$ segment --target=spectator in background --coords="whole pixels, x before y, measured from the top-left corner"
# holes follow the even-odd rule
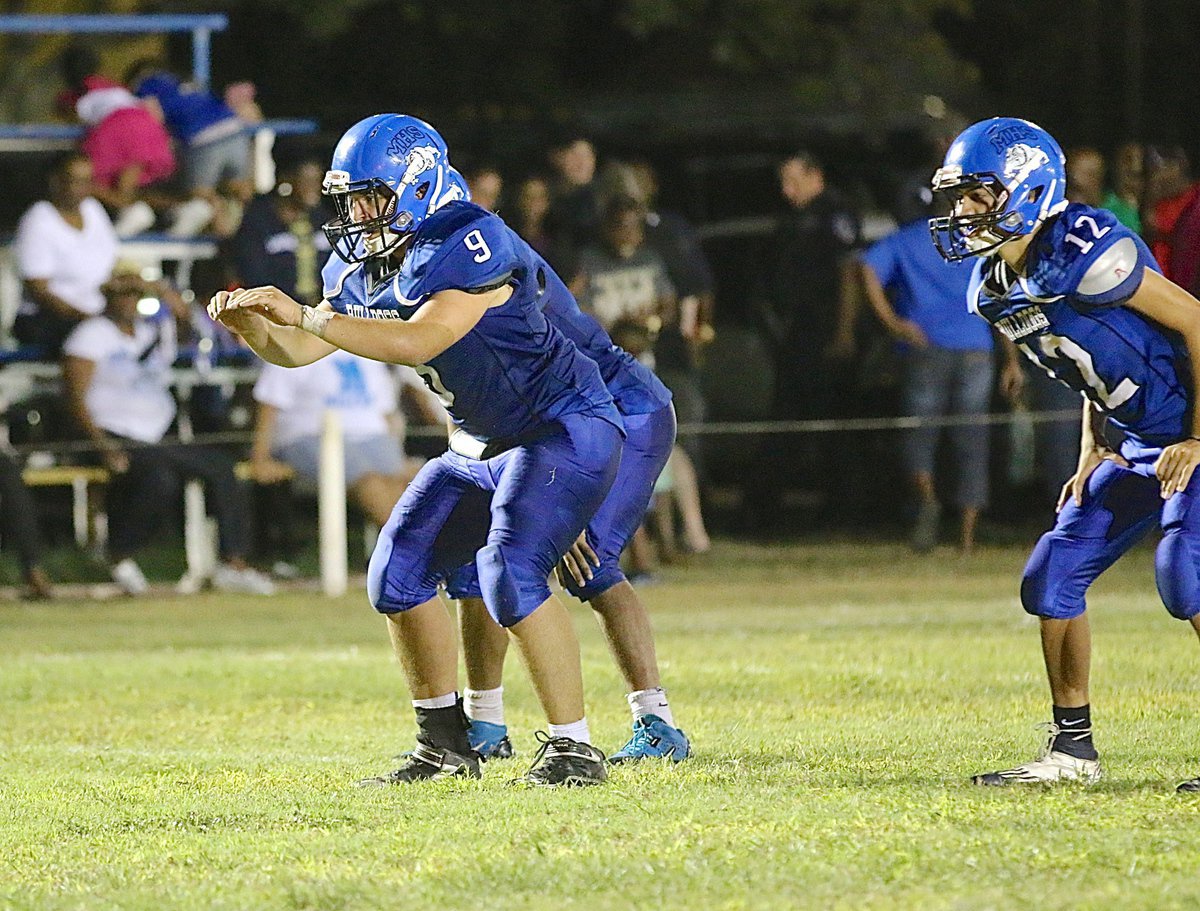
[[[820,162],[808,152],[800,152],[784,161],[779,168],[780,189],[790,209],[780,220],[771,240],[766,271],[769,287],[761,314],[775,357],[776,377],[775,414],[779,418],[834,417],[845,411],[837,399],[845,386],[844,368],[855,353],[855,326],[858,309],[857,269],[852,254],[859,241],[859,218],[826,183]]]
[[[463,172],[470,194],[470,198],[472,202],[489,211],[495,212],[499,207],[503,191],[503,179],[498,169],[490,164],[477,164]]]
[[[80,321],[100,313],[105,306],[101,286],[108,279],[117,257],[118,239],[105,208],[91,196],[93,169],[90,159],[81,152],[67,152],[54,159],[48,179],[48,198],[31,206],[19,221],[14,244],[16,265],[23,282],[24,296],[13,326],[13,335],[23,344],[40,346],[51,359],[56,356],[64,338]]]
[[[773,418],[780,420],[849,418],[856,414],[855,331],[859,300],[859,271],[853,255],[860,237],[857,216],[832,188],[827,187],[822,166],[812,154],[801,151],[781,163],[778,170],[781,193],[787,205],[761,259],[760,272],[766,284],[757,302],[774,368]],[[750,481],[747,504],[755,526],[768,527],[778,515],[782,489],[787,485],[806,488],[823,498],[818,508],[828,513],[846,508],[853,498],[863,496],[862,464],[846,464],[858,458],[861,447],[851,440],[811,434],[772,442],[761,473]],[[827,478],[837,476],[847,480],[845,495],[829,497]]]
[[[993,373],[993,340],[991,330],[969,312],[966,299],[973,265],[946,262],[930,242],[927,213],[871,246],[862,257],[862,276],[867,299],[884,327],[903,346],[906,370],[903,387],[904,415],[934,419],[946,415],[983,416],[989,411]],[[990,428],[985,424],[953,426],[949,433],[955,462],[955,503],[961,514],[959,545],[964,554],[974,548],[978,517],[988,498]],[[939,430],[924,426],[907,432],[904,449],[905,464],[919,504],[910,542],[915,550],[926,553],[936,545],[941,508],[933,475]],[[1014,345],[1005,342],[1002,387],[1011,399],[1019,393],[1024,378]]]
[[[577,135],[570,135],[552,147],[549,157],[556,176],[551,188],[551,205],[548,217],[548,231],[553,241],[553,247],[560,258],[559,262],[551,261],[551,265],[561,274],[568,275],[577,271],[572,257],[584,247],[595,242],[599,236],[601,208],[595,184],[597,158],[594,147],[590,141]]]
[[[185,185],[191,199],[179,207],[169,233],[178,236],[192,236],[211,222],[218,187],[224,180],[244,184],[248,194],[252,186],[251,174],[250,136],[246,124],[226,102],[209,91],[186,83],[152,58],[135,62],[126,72],[125,83],[139,98],[151,100],[160,108],[168,130],[181,147]]]
[[[538,175],[530,175],[519,183],[515,197],[515,215],[512,222],[515,231],[540,254],[550,262],[561,261],[562,257],[555,253],[555,245],[548,228],[548,220],[551,204],[551,197],[549,183],[545,177]]]
[[[645,211],[639,202],[631,197],[616,196],[612,199],[604,213],[601,241],[584,248],[579,255],[579,270],[570,286],[582,309],[591,313],[606,330],[627,338],[635,327],[641,328],[652,343],[664,326],[677,318],[676,294],[661,256],[645,244]],[[686,451],[677,445],[671,456],[671,473],[676,482],[673,492],[683,524],[685,545],[693,552],[702,553],[711,547],[704,524],[695,469]],[[653,357],[644,359],[653,368]]]
[[[314,305],[321,300],[321,270],[329,256],[330,247],[321,226],[328,217],[321,192],[323,169],[314,161],[305,161],[283,171],[282,178],[274,193],[257,197],[249,204],[229,245],[234,284],[244,287],[272,285],[302,303]]]
[[[404,489],[422,466],[423,460],[406,458],[401,441],[404,427],[398,417],[395,375],[387,364],[358,357],[340,350],[307,366],[288,369],[267,363],[253,390],[258,406],[251,460],[255,480],[266,485],[285,478],[289,467],[307,486],[317,485],[323,414],[328,409],[339,411],[345,440],[345,481],[349,498],[371,522],[382,528]],[[432,414],[425,388],[413,370],[401,367],[407,380],[405,387],[410,400],[427,410],[426,417],[445,422],[445,411]]]
[[[715,299],[713,276],[694,227],[680,213],[660,210],[656,205],[659,188],[657,176],[649,162],[635,161],[628,166],[633,188],[645,214],[645,245],[661,257],[677,296],[674,318],[665,321],[655,343],[655,371],[672,392],[679,421],[685,424],[703,422],[707,413],[701,388],[700,365],[701,351],[716,337],[712,322]],[[680,441],[699,470],[701,463],[701,438],[685,435]]]
[[[0,534],[5,547],[15,547],[20,562],[26,597],[35,600],[44,600],[54,596],[49,578],[41,564],[42,539],[36,505],[22,479],[20,465],[10,453],[0,449]]]
[[[1142,233],[1142,221],[1140,212],[1144,185],[1144,148],[1138,143],[1126,143],[1119,147],[1114,156],[1112,189],[1107,192],[1102,202],[1102,207],[1114,213],[1121,223],[1138,233]]]
[[[1200,246],[1193,245],[1196,239],[1190,236],[1195,210],[1200,204],[1200,182],[1193,181],[1186,152],[1178,148],[1164,149],[1151,147],[1146,154],[1149,164],[1149,215],[1146,226],[1151,249],[1166,278],[1191,291],[1195,278],[1196,257],[1200,254]]]
[[[1067,186],[1071,201],[1085,204],[1094,207],[1102,207],[1105,195],[1106,164],[1103,157],[1099,151],[1090,147],[1077,147],[1067,152]]]
[[[116,214],[116,231],[121,236],[129,236],[148,229],[155,221],[154,209],[166,205],[163,196],[150,190],[174,173],[176,164],[168,134],[160,120],[126,88],[98,74],[98,57],[87,47],[72,45],[64,53],[60,63],[69,89],[61,100],[72,105],[76,116],[87,128],[80,150],[93,162],[93,194]]]
[[[208,502],[217,519],[220,561],[211,581],[219,590],[269,594],[273,589],[270,580],[245,564],[247,528],[246,500],[234,476],[234,459],[222,451],[206,446],[162,442],[176,416],[176,405],[169,386],[169,370],[176,352],[173,314],[160,310],[156,317],[141,316],[138,302],[152,292],[134,269],[120,267],[104,286],[105,312],[80,324],[64,342],[63,373],[69,407],[85,437],[96,445],[102,463],[113,475],[106,494],[110,528],[109,548],[113,580],[128,594],[141,594],[148,584],[133,555],[154,537],[179,498],[181,477],[203,480]],[[188,310],[178,295],[163,295],[177,317],[183,318]]]

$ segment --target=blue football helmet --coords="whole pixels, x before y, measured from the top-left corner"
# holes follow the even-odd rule
[[[324,179],[323,192],[332,199],[338,216],[322,226],[334,250],[348,263],[358,263],[391,253],[436,209],[446,195],[449,166],[447,145],[437,131],[420,119],[400,114],[380,114],[359,121],[344,134],[334,150],[331,166]]]
[[[993,251],[1010,240],[1034,232],[1048,218],[1066,207],[1065,157],[1058,144],[1046,131],[1031,122],[1015,118],[999,117],[975,123],[960,134],[949,147],[943,166],[933,175],[932,188],[951,197],[951,215],[929,220],[933,240],[940,254],[952,263]],[[960,214],[962,199],[979,188],[988,191],[992,200],[989,210],[975,214]]]
[[[458,200],[470,202],[471,198],[469,186],[463,175],[454,166],[447,167],[446,186],[441,198],[436,201],[435,210],[450,202]]]

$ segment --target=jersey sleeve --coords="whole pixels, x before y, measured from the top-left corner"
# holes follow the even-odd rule
[[[414,275],[420,295],[425,296],[448,290],[458,290],[475,293],[488,291],[504,285],[523,264],[511,232],[498,216],[481,212],[480,216],[450,227],[443,237],[424,240],[411,254],[414,258]]]

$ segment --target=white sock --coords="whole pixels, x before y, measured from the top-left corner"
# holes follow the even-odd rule
[[[647,715],[655,715],[662,719],[668,726],[675,727],[673,716],[664,689],[658,686],[657,688],[637,691],[627,694],[627,700],[629,704],[635,721]]]
[[[457,691],[451,691],[449,693],[425,699],[415,699],[411,701],[415,708],[430,709],[439,709],[451,707],[455,705],[459,695]]]
[[[494,689],[478,690],[468,688],[464,692],[464,705],[467,716],[474,721],[479,721],[499,725],[504,725],[503,685]]]
[[[565,737],[586,744],[590,744],[590,733],[588,723],[585,717],[573,723],[563,725],[549,724],[549,735],[554,738]]]

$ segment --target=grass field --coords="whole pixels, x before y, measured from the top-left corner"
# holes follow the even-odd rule
[[[723,544],[704,562],[647,590],[677,718],[692,736],[699,755],[681,767],[619,768],[606,787],[577,792],[531,792],[506,786],[530,754],[538,715],[517,664],[508,674],[509,717],[522,757],[486,767],[483,781],[377,792],[349,786],[411,744],[411,711],[378,619],[357,592],[334,604],[309,594],[235,600],[219,597],[43,606],[0,605],[0,908],[291,909],[464,908],[1079,908],[1162,909],[1200,906],[1200,800],[1174,794],[1175,782],[1200,772],[1200,652],[1188,628],[1165,615],[1153,590],[1151,551],[1137,551],[1099,583],[1092,599],[1097,648],[1093,698],[1106,779],[1093,789],[983,791],[966,785],[967,775],[1032,756],[1047,709],[1035,628],[1014,597],[1024,549],[996,547],[967,562],[948,551],[920,560],[896,545],[766,547]],[[609,751],[624,741],[628,723],[621,686],[591,619],[579,610],[593,733]]]

